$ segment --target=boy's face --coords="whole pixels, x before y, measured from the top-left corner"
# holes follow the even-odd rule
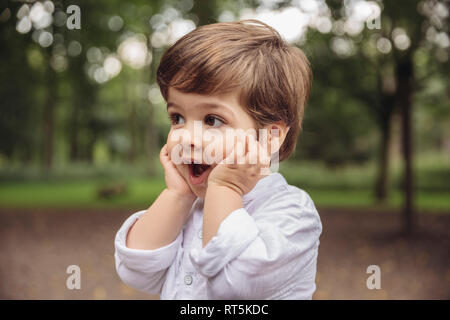
[[[237,93],[222,95],[201,95],[193,93],[184,93],[169,86],[167,108],[171,124],[171,129],[168,136],[167,144],[169,156],[180,173],[198,197],[205,198],[208,177],[212,169],[232,151],[234,145],[228,141],[225,134],[240,128],[245,131],[249,129],[256,129],[256,123],[239,103]]]

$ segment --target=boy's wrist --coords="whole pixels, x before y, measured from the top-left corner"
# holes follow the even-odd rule
[[[215,193],[220,192],[222,195],[223,193],[227,194],[242,198],[243,194],[242,190],[238,187],[230,183],[231,184],[227,184],[212,182],[208,182],[207,195],[209,190],[211,194],[213,190],[214,192]]]
[[[174,197],[174,201],[179,201],[188,204],[192,205],[193,203],[196,199],[197,198],[195,194],[185,194],[173,189],[166,188],[162,191],[168,194],[172,197]]]
[[[202,244],[204,248],[214,235],[216,235],[221,224],[232,212],[243,207],[242,195],[234,189],[224,185],[208,184],[208,186],[205,197],[203,221],[203,229],[204,233]]]

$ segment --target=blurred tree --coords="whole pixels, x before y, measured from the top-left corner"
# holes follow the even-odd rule
[[[360,43],[361,50],[357,50],[352,59],[361,59],[372,68],[376,84],[364,89],[364,81],[359,82],[343,81],[343,86],[350,84],[347,88],[350,94],[367,100],[377,118],[382,136],[379,176],[376,187],[376,195],[381,200],[386,197],[389,143],[390,137],[390,124],[393,113],[396,107],[401,114],[402,124],[402,150],[405,166],[403,187],[405,196],[404,207],[404,222],[405,230],[408,234],[413,230],[414,220],[413,192],[414,188],[413,169],[413,140],[412,117],[413,95],[420,87],[414,73],[416,67],[413,58],[418,49],[430,55],[441,47],[449,47],[441,41],[448,43],[448,2],[428,0],[424,1],[387,1],[380,3],[382,7],[380,28],[376,27],[371,30],[366,30],[353,36],[353,41]],[[328,1],[334,19],[338,21],[352,12],[335,1]],[[448,58],[442,61],[438,59],[428,60],[434,63],[448,63]],[[367,68],[361,68],[367,72]],[[377,50],[370,49],[371,46]]]
[[[28,39],[16,36],[15,25],[13,19],[9,19],[19,7],[20,3],[12,3],[10,7],[6,9],[5,6],[0,7],[0,59],[1,63],[0,74],[0,137],[0,154],[6,157],[9,161],[18,160],[28,164],[33,160],[36,145],[35,132],[38,128],[39,122],[35,121],[39,113],[39,101],[33,98],[35,88],[40,79],[39,66],[34,69],[29,65],[29,60],[36,52],[31,52],[27,50]],[[38,53],[36,61],[41,57]]]
[[[54,157],[72,163],[76,161],[94,162],[97,149],[104,148],[107,159],[134,162],[146,153],[155,159],[167,132],[166,115],[155,82],[156,69],[164,50],[180,36],[197,25],[235,20],[253,10],[265,20],[287,8],[301,15],[287,32],[305,28],[305,36],[294,42],[305,50],[311,60],[314,73],[313,88],[299,148],[301,154],[335,167],[347,163],[362,163],[375,155],[374,133],[380,134],[379,171],[375,192],[380,201],[388,196],[390,129],[393,114],[401,111],[403,122],[403,139],[405,166],[405,227],[412,225],[413,178],[412,173],[412,103],[419,107],[439,128],[428,129],[430,125],[420,127],[421,133],[433,134],[438,145],[446,145],[444,117],[448,112],[448,46],[448,1],[425,0],[421,1],[320,1],[206,0],[156,1],[136,0],[124,2],[116,0],[82,1],[0,1],[0,42],[0,57],[4,62],[0,71],[1,118],[0,123],[0,154],[12,162],[30,163],[38,160],[46,169],[52,166]],[[65,24],[66,7],[77,3],[81,9],[81,30],[68,30]],[[361,21],[354,12],[364,15],[373,7],[381,8],[380,26],[369,19]],[[273,19],[274,24],[282,27],[284,21]],[[447,91],[447,98],[441,96]]]
[[[350,58],[343,59],[329,50],[328,45],[333,36],[329,34],[323,34],[316,32],[309,32],[307,41],[304,45],[304,49],[310,58],[314,76],[313,87],[306,111],[303,131],[300,137],[300,144],[299,153],[305,157],[315,160],[321,159],[331,168],[350,163],[363,163],[373,156],[373,133],[376,123],[373,119],[374,112],[372,105],[377,103],[377,97],[373,90],[376,69],[371,67],[361,56],[356,55]],[[364,112],[363,108],[367,108],[368,112]]]
[[[413,143],[412,113],[414,94],[420,85],[415,74],[416,66],[412,58],[419,48],[424,47],[430,50],[430,54],[441,46],[442,38],[429,36],[433,32],[447,32],[446,38],[448,43],[448,2],[442,1],[397,1],[386,1],[382,17],[391,25],[390,33],[394,44],[393,59],[395,66],[395,76],[397,87],[395,93],[396,104],[400,109],[402,121],[402,148],[405,166],[403,187],[405,192],[404,215],[405,231],[410,234],[413,230],[415,221],[414,210]],[[440,63],[437,59],[433,61]]]
[[[44,77],[45,94],[42,117],[42,140],[41,138],[42,146],[42,165],[46,173],[51,169],[53,163],[55,127],[55,116],[58,94],[57,89],[57,83],[55,71],[50,65],[51,57],[51,51],[47,47],[44,51],[44,66],[45,70]]]
[[[413,139],[412,116],[413,94],[421,88],[420,80],[415,77],[416,64],[413,58],[419,51],[421,55],[429,56],[436,55],[436,59],[426,59],[430,66],[436,64],[442,66],[448,64],[448,1],[427,0],[423,1],[381,1],[373,2],[328,0],[326,9],[316,2],[318,10],[312,5],[304,10],[316,12],[309,17],[309,26],[306,41],[300,44],[311,58],[314,75],[313,89],[307,112],[303,142],[304,149],[311,157],[323,159],[332,165],[355,160],[358,142],[368,131],[363,128],[370,124],[355,113],[348,113],[355,105],[366,106],[379,129],[380,135],[379,172],[375,187],[375,194],[379,201],[383,201],[388,193],[389,151],[392,118],[395,112],[400,113],[402,128],[402,150],[405,166],[403,187],[405,196],[404,209],[404,224],[406,233],[412,231],[414,222],[413,192],[414,188],[412,153]],[[321,26],[313,21],[326,21],[331,20],[330,28]],[[297,5],[296,0],[288,3],[280,1],[280,6]],[[349,120],[343,118],[353,115]]]
[[[218,22],[216,21],[219,14],[218,9],[218,0],[196,0],[192,9],[192,13],[198,17],[198,21],[197,25],[199,26]]]

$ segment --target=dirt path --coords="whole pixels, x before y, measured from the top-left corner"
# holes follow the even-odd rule
[[[390,212],[369,212],[334,210],[319,210],[324,228],[319,251],[316,299],[450,299],[450,214],[422,214],[419,218],[420,228],[412,239],[398,235],[400,220],[397,214]],[[0,299],[158,299],[130,288],[121,282],[114,269],[113,242],[116,230],[133,211],[41,210],[0,210]],[[82,275],[81,290],[67,290],[66,285],[66,268],[70,265],[79,265]],[[367,275],[366,270],[369,265],[378,265],[381,269],[381,290],[369,290],[366,286]]]

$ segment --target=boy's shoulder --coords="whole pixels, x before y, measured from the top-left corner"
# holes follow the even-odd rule
[[[296,186],[288,184],[285,178],[279,173],[273,173],[270,177],[266,177],[264,181],[252,191],[254,191],[253,198],[245,204],[247,210],[253,217],[257,223],[268,223],[272,225],[279,225],[282,229],[287,228],[289,229],[292,223],[299,227],[306,226],[315,230],[320,234],[322,229],[321,219],[312,199],[306,191]]]
[[[244,202],[254,201],[261,204],[263,206],[269,206],[273,204],[280,204],[294,206],[316,210],[313,200],[307,192],[299,187],[289,184],[281,173],[275,172],[259,181],[258,183],[248,196],[244,196]]]

